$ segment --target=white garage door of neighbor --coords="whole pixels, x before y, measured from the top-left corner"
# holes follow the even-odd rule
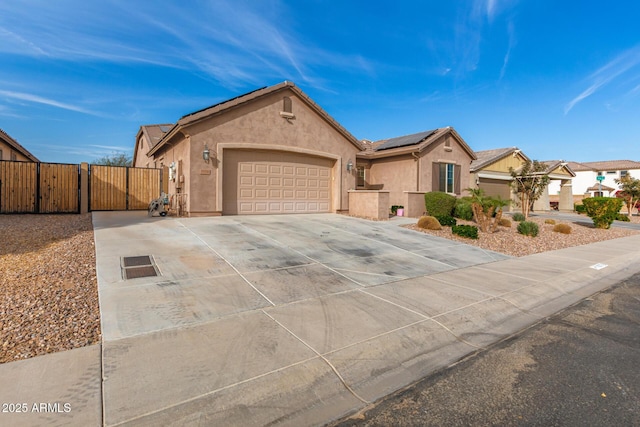
[[[253,152],[240,155],[235,163],[235,168],[237,172],[237,198],[236,205],[238,214],[275,214],[298,213],[323,213],[330,212],[331,206],[331,178],[332,160],[301,155],[295,153],[261,154]]]

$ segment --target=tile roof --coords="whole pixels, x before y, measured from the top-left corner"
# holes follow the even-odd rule
[[[373,142],[366,140],[361,141],[364,150],[358,153],[359,158],[377,158],[390,157],[416,151],[420,152],[445,135],[449,134],[454,137],[459,144],[469,155],[474,160],[476,157],[475,153],[456,131],[452,127],[448,127],[440,128],[388,139],[380,140]]]
[[[0,139],[33,162],[39,162],[39,160],[25,148],[14,139],[5,132],[4,130],[0,129]]]
[[[477,159],[471,162],[470,169],[471,172],[475,172],[490,164],[515,152],[520,152],[525,158],[529,158],[516,147],[509,147],[507,148],[503,148],[487,150],[477,151],[476,152]]]
[[[608,161],[585,162],[579,163],[584,168],[578,170],[606,171],[621,170],[632,170],[636,169],[640,170],[640,162],[629,160],[612,160]]]
[[[151,147],[149,148],[153,148],[171,128],[173,128],[174,124],[158,124],[156,125],[145,125],[141,126],[141,130],[143,130],[147,135],[150,141]]]

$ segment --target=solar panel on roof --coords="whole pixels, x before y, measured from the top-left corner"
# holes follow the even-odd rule
[[[390,139],[376,148],[376,152],[377,151],[407,146],[414,145],[421,142],[435,133],[438,129],[432,130],[404,136]]]

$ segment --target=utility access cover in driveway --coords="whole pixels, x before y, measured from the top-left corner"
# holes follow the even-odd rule
[[[143,256],[138,256],[122,257],[122,274],[125,279],[130,279],[159,276],[151,256],[147,255]]]

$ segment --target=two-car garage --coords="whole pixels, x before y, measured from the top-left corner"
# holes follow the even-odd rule
[[[276,214],[299,213],[322,213],[331,212],[331,195],[332,171],[336,160],[301,153],[278,151],[256,150],[225,150],[223,158],[223,214]]]

